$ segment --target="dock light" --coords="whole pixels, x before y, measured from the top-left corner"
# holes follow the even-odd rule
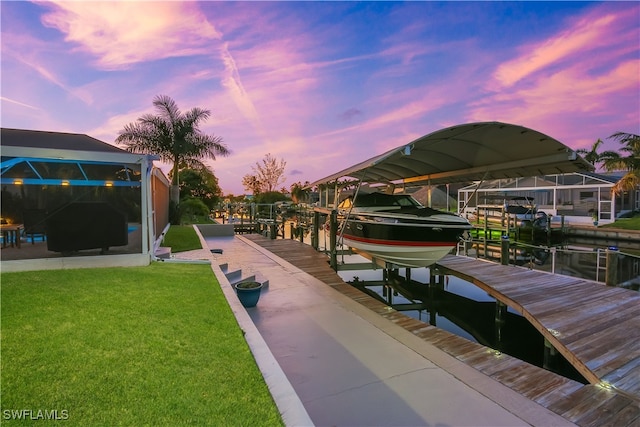
[[[23,184],[23,180],[21,179],[16,179],[12,182],[17,185],[21,185]]]
[[[109,181],[106,181],[105,184],[106,187],[113,187],[114,183],[113,185],[113,182]]]
[[[596,385],[603,389],[608,390],[613,390],[615,387],[610,383],[606,381],[601,381]]]
[[[64,186],[68,186],[70,185],[69,181],[65,180],[63,180],[62,182],[61,180],[61,185]]]

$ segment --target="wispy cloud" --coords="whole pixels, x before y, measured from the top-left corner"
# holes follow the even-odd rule
[[[226,88],[228,93],[234,101],[240,112],[261,134],[266,135],[262,127],[258,113],[243,85],[235,60],[229,51],[226,42],[220,50],[220,56],[225,68],[224,76],[222,80],[222,85]]]
[[[63,72],[64,67],[60,67],[55,59],[59,49],[50,42],[38,40],[28,35],[20,34],[3,34],[2,41],[2,51],[3,61],[7,61],[14,60],[24,66],[32,72],[37,74],[38,78],[62,90],[69,95],[87,103],[89,99],[80,92],[74,90],[73,86],[68,84],[65,80]],[[12,91],[15,89],[14,84],[25,83],[31,84],[32,82],[26,81],[24,76],[8,75],[10,76],[3,76],[3,92]],[[13,82],[8,85],[7,82]]]
[[[36,110],[40,110],[40,108],[30,105],[5,97],[0,97],[0,100],[24,107],[29,109]]]
[[[57,1],[39,3],[52,9],[42,17],[43,25],[57,29],[65,34],[65,40],[78,46],[79,50],[88,52],[96,58],[97,65],[104,69],[121,69],[138,62],[173,57],[208,53],[206,41],[220,38],[220,34],[199,10],[196,2],[132,2],[124,1],[96,2]]]
[[[586,79],[584,68],[579,64],[556,73],[544,79],[540,79],[528,86],[500,93],[482,100],[473,106],[472,117],[477,120],[497,119],[525,125],[545,132],[574,148],[586,147],[598,138],[605,138],[624,123],[636,121],[640,105],[638,94],[640,67],[640,61],[636,60],[622,63],[605,73]],[[625,105],[628,110],[624,113]]]
[[[470,104],[469,117],[473,120],[501,120],[520,124],[540,130],[575,148],[586,147],[598,138],[605,138],[625,123],[637,123],[640,106],[640,61],[638,57],[640,30],[636,25],[640,7],[618,11],[605,3],[581,16],[559,33],[537,43],[529,44],[521,50],[525,53],[498,66],[493,74],[494,79],[486,85],[487,92],[485,96]]]
[[[339,115],[340,119],[347,121],[351,120],[355,117],[362,115],[362,111],[360,109],[351,107],[353,108],[348,109],[340,114]]]
[[[509,87],[531,76],[537,72],[548,68],[562,62],[566,63],[570,60],[579,60],[585,53],[594,51],[603,46],[610,48],[611,40],[609,36],[615,32],[615,27],[620,19],[615,13],[607,13],[602,16],[599,12],[589,14],[576,22],[567,29],[542,42],[524,46],[520,49],[523,53],[518,57],[499,65],[494,75],[495,79],[504,87]]]

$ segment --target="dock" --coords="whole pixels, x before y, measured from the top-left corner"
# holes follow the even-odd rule
[[[497,381],[573,423],[582,426],[637,426],[640,421],[640,399],[637,392],[638,382],[638,298],[632,295],[622,304],[623,310],[612,310],[620,296],[618,288],[609,288],[593,282],[597,289],[584,288],[592,292],[591,303],[570,313],[571,305],[565,307],[556,299],[562,294],[571,301],[570,290],[554,295],[547,288],[535,293],[535,286],[531,285],[524,289],[531,299],[537,294],[537,306],[522,305],[513,294],[506,294],[502,301],[517,308],[519,303],[531,317],[535,314],[545,318],[536,327],[545,328],[550,319],[555,319],[555,327],[546,329],[551,343],[558,346],[563,355],[572,348],[579,352],[567,359],[587,368],[584,373],[590,384],[583,384],[535,366],[407,316],[346,283],[330,268],[327,257],[309,246],[293,240],[273,240],[252,233],[243,237],[285,260],[375,313],[379,316],[400,326],[426,342],[432,344],[481,373]],[[464,274],[463,261],[483,262],[486,278],[470,264],[465,265],[472,270],[466,273],[481,277],[471,282],[482,281],[488,290],[498,277],[506,283],[522,285],[541,282],[541,273],[515,267],[502,266],[466,258],[448,257],[438,264],[439,270]],[[580,325],[590,316],[601,318],[588,320],[594,324],[593,328],[604,328],[607,324],[613,325],[623,318],[628,320],[610,338],[597,336],[606,342],[600,343],[590,338],[590,327]],[[579,279],[558,276],[560,284],[566,280],[580,283]],[[577,314],[581,316],[571,323],[571,317]],[[554,300],[562,309],[550,304]],[[495,265],[501,272],[488,268]]]
[[[612,388],[640,402],[640,321],[640,293],[623,288],[607,286],[596,282],[572,277],[541,272],[513,266],[505,266],[483,260],[464,257],[447,256],[436,265],[443,274],[452,274],[476,285],[497,300],[511,307],[528,320],[590,383]]]

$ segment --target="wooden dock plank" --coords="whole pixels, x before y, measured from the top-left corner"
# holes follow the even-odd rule
[[[544,317],[540,319],[544,324],[562,333],[563,337],[563,342],[568,345],[572,342],[583,338],[588,335],[605,333],[611,328],[619,328],[620,324],[634,318],[637,314],[637,302],[630,300],[623,300],[608,304],[604,300],[602,308],[595,307],[592,311],[576,309],[567,310],[564,316],[569,316],[569,319],[559,316],[552,316]],[[574,317],[572,320],[570,316]]]
[[[567,295],[570,295],[573,291],[569,288],[564,288],[556,286],[540,286],[542,287],[531,289],[521,289],[523,290],[504,293],[500,291],[497,293],[492,292],[492,296],[497,299],[503,298],[508,298],[514,301],[519,306],[523,307],[531,304],[546,303],[544,310],[551,311],[556,311],[561,304],[566,300]]]
[[[566,291],[547,296],[547,301],[536,302],[529,304],[524,302],[527,306],[528,311],[538,317],[542,317],[557,313],[567,309],[574,309],[587,304],[594,302],[598,303],[606,298],[611,298],[615,301],[621,301],[620,296],[624,294],[626,290],[622,288],[609,288],[602,285],[595,289],[580,286],[568,289]],[[571,300],[571,304],[567,305],[567,300]],[[583,307],[579,309],[588,309],[588,307]],[[624,292],[617,292],[619,290]]]
[[[637,418],[638,407],[634,408],[635,405],[631,404],[628,400],[616,395],[610,398],[602,399],[583,411],[571,415],[580,426],[600,426],[604,414],[610,418],[611,414],[615,414],[612,421],[618,422],[625,418]],[[619,425],[617,424],[607,424],[610,425]]]
[[[628,370],[626,366],[624,366],[605,377],[604,380],[616,388],[622,390],[640,390],[640,367],[638,367],[638,358],[629,362],[629,365],[635,366],[635,369]],[[618,374],[623,371],[622,375]]]
[[[590,335],[597,334],[610,328],[634,318],[637,310],[636,304],[632,302],[628,302],[617,306],[609,312],[603,314],[599,316],[590,317],[583,323],[583,327],[578,330],[572,328],[572,324],[569,324],[567,329],[563,331],[563,341],[566,345]]]
[[[534,397],[535,401],[546,408],[550,408],[550,406],[563,399],[569,398],[577,391],[585,387],[584,385],[576,381],[565,379],[567,381],[550,390],[548,389],[544,392]]]

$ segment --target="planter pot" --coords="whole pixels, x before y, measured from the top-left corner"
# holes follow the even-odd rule
[[[246,281],[244,282],[240,282],[234,285],[238,297],[240,301],[245,308],[255,307],[257,304],[260,297],[261,290],[263,285],[261,283],[252,281]]]

